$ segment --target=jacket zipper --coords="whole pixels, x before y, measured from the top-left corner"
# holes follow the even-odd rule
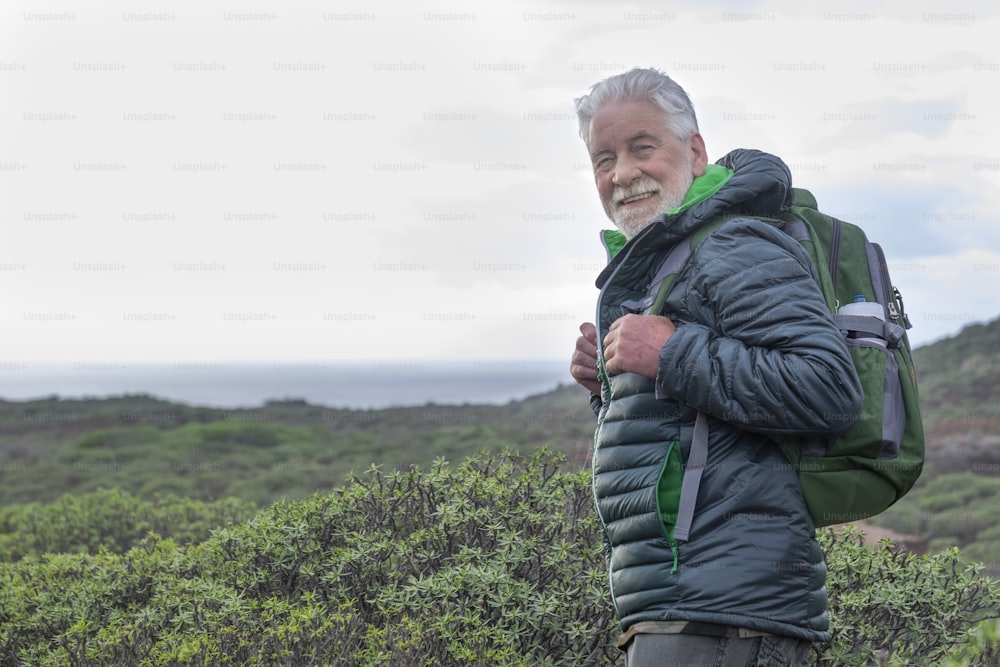
[[[617,264],[606,279],[598,294],[595,318],[595,325],[597,332],[598,372],[602,384],[606,378],[604,367],[603,346],[602,342],[605,333],[601,327],[601,306],[606,290],[630,255],[639,244],[638,241],[645,235],[651,233],[654,224],[646,227],[623,248],[609,263],[613,261]]]
[[[602,386],[602,400],[606,399],[604,387],[608,380],[604,366],[603,345],[604,332],[602,331],[601,314],[603,300],[607,289],[621,268],[638,244],[630,243],[617,254],[613,261],[617,261],[617,265],[608,276],[598,294],[595,318],[595,326],[597,330],[598,376]],[[596,451],[604,421],[600,417],[594,437],[595,454],[592,458],[592,494],[594,498],[598,517],[605,535],[608,536],[607,527],[598,501],[596,486],[597,476],[595,468],[597,460]],[[617,616],[621,618],[615,594],[612,573],[612,563],[609,549],[607,568],[608,583],[611,600]],[[639,234],[648,233],[653,225],[649,225]]]

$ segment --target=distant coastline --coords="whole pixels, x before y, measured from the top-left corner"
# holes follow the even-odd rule
[[[565,360],[477,360],[459,361],[375,360],[351,362],[333,361],[218,362],[202,361],[159,363],[82,362],[54,364],[6,362],[0,364],[0,400],[19,401],[54,396],[62,398],[99,398],[129,394],[147,394],[161,399],[198,406],[225,408],[258,407],[269,400],[302,399],[314,404],[337,408],[366,409],[422,405],[501,404],[572,383]]]

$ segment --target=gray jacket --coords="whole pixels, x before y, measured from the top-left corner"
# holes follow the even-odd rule
[[[602,340],[612,322],[622,315],[621,303],[644,297],[649,282],[673,245],[719,215],[730,218],[701,242],[676,280],[663,307],[678,329],[661,351],[656,381],[629,372],[609,377],[603,384],[593,460],[595,498],[609,547],[609,575],[612,594],[623,632],[640,621],[693,621],[740,627],[814,641],[829,640],[824,558],[794,470],[770,436],[835,433],[852,426],[842,415],[861,412],[861,389],[848,352],[813,277],[810,260],[797,242],[764,222],[746,216],[769,214],[786,204],[792,177],[779,158],[756,151],[738,150],[718,162],[733,172],[715,194],[672,216],[661,216],[617,253],[598,279],[598,338]],[[684,542],[673,536],[679,490],[695,417],[699,411],[708,415],[709,455],[702,477],[689,538]]]

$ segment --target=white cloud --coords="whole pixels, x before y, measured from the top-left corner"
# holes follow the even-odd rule
[[[996,9],[984,2],[881,4],[854,2],[817,10],[789,0],[736,3],[583,3],[411,4],[389,0],[326,7],[304,2],[258,3],[249,9],[188,2],[140,9],[103,3],[63,11],[20,1],[8,7],[0,33],[0,317],[6,358],[25,361],[433,358],[564,358],[572,347],[579,320],[592,318],[595,277],[604,258],[596,233],[608,224],[595,196],[571,103],[598,79],[633,66],[658,66],[675,75],[693,97],[713,159],[739,146],[771,150],[792,166],[796,183],[813,189],[825,209],[862,224],[886,249],[915,324],[911,340],[923,343],[1000,312],[990,269],[998,251],[997,85],[1000,81]]]

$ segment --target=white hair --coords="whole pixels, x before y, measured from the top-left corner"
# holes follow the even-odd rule
[[[682,142],[699,130],[693,105],[683,88],[667,75],[653,68],[635,68],[626,72],[609,77],[593,85],[589,93],[574,100],[579,126],[579,134],[589,149],[589,134],[591,118],[606,104],[622,101],[650,100],[664,111],[667,128]]]

